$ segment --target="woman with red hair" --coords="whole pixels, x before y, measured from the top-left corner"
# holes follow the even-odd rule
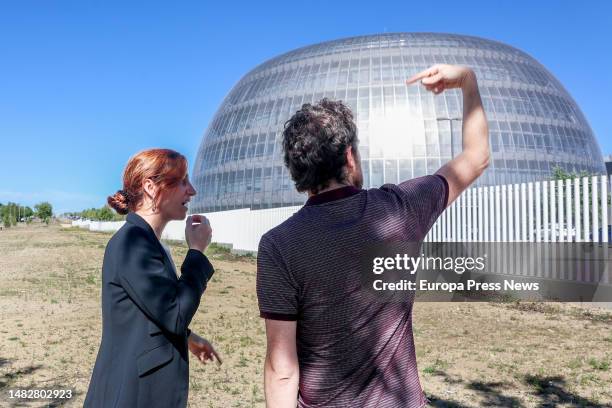
[[[200,299],[214,271],[204,252],[210,242],[212,231],[207,219],[199,214],[187,217],[185,236],[189,248],[178,277],[168,248],[160,241],[164,228],[170,220],[184,220],[188,212],[187,204],[196,193],[188,178],[186,158],[170,149],[151,149],[139,153],[130,159],[123,174],[123,188],[108,198],[108,202],[119,214],[127,214],[126,222],[107,243],[102,270],[102,339],[85,402],[84,407],[185,407],[187,403],[189,367],[188,349],[202,362],[217,360],[220,364],[219,356],[209,342],[190,331],[188,327],[199,306]]]

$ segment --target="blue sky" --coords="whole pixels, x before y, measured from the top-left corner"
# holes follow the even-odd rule
[[[169,147],[184,153],[192,165],[200,140],[217,107],[234,84],[254,66],[281,53],[313,43],[350,36],[386,32],[447,32],[480,36],[510,44],[534,56],[561,81],[581,107],[597,137],[604,154],[612,153],[612,111],[608,98],[612,89],[611,2],[522,1],[416,2],[307,1],[295,2],[180,2],[42,1],[0,2],[0,202],[15,201],[29,205],[45,200],[52,202],[56,213],[104,205],[106,196],[121,187],[121,173],[129,156],[147,147]]]

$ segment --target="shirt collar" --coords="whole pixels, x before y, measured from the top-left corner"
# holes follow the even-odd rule
[[[359,192],[364,191],[353,186],[346,186],[344,187],[338,188],[320,193],[310,197],[306,202],[305,206],[317,205],[341,199],[349,197],[359,193]]]

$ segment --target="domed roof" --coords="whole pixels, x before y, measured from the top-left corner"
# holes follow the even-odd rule
[[[246,207],[265,208],[302,204],[306,197],[297,193],[283,165],[280,139],[284,123],[304,103],[313,103],[325,97],[343,100],[352,108],[359,131],[361,157],[366,186],[373,187],[431,173],[461,150],[461,93],[455,90],[435,96],[418,86],[407,87],[404,82],[407,77],[436,63],[469,65],[476,73],[490,128],[493,163],[476,184],[483,185],[532,181],[549,178],[555,165],[570,171],[605,172],[601,152],[587,121],[574,100],[555,77],[532,57],[513,47],[494,41],[462,35],[431,33],[391,33],[347,38],[299,48],[271,59],[257,66],[238,81],[223,101],[204,135],[194,166],[193,179],[199,192],[194,201],[193,212],[204,212]]]

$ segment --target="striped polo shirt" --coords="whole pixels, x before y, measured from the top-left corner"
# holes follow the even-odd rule
[[[437,218],[442,212],[448,199],[448,184],[443,176],[431,175],[406,181],[397,185],[387,184],[379,188],[363,190],[348,186],[311,196],[304,206],[285,222],[267,232],[260,241],[257,263],[257,291],[260,313],[266,319],[297,321],[297,350],[300,365],[298,407],[420,407],[427,404],[419,380],[412,331],[413,294],[398,302],[374,302],[369,293],[360,286],[363,267],[358,259],[365,248],[391,241],[421,242]]]

